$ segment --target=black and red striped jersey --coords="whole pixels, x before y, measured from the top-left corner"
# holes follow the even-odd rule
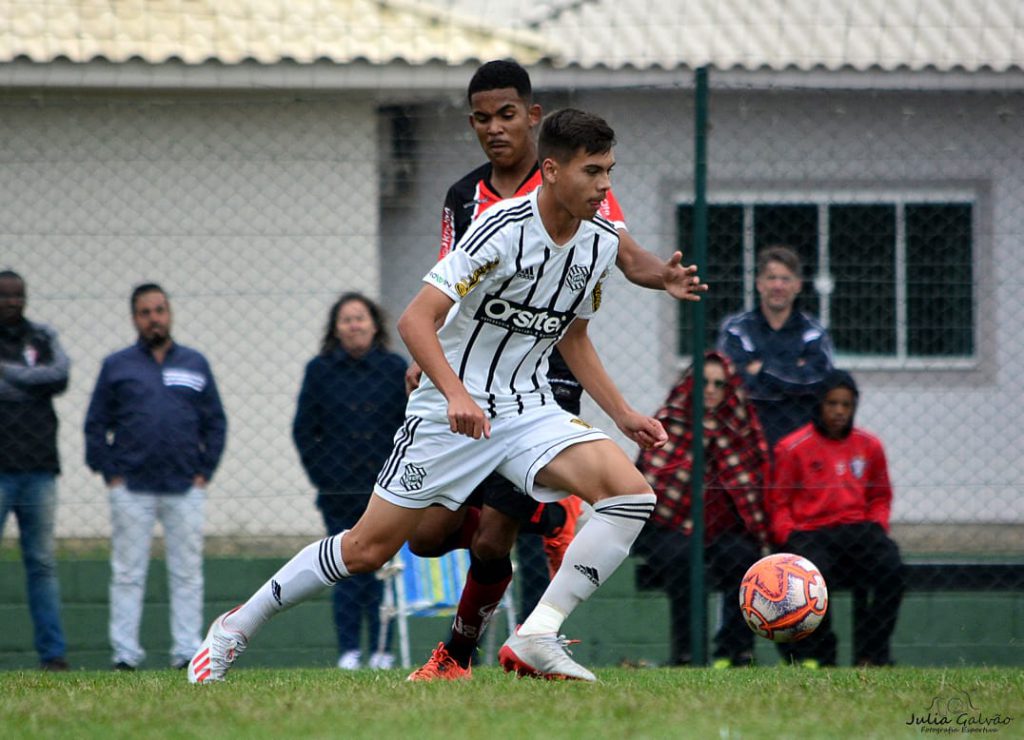
[[[491,184],[493,165],[488,162],[470,172],[451,186],[447,192],[442,213],[441,242],[438,259],[445,257],[464,235],[473,221],[489,208],[503,200]],[[573,413],[579,413],[582,388],[556,349],[549,358],[548,378],[558,404]],[[620,206],[610,190],[607,197],[601,205],[599,215],[611,223],[616,229],[625,228],[625,220]],[[535,165],[511,197],[518,197],[531,193],[543,183],[539,166]]]
[[[472,171],[452,185],[447,192],[442,213],[441,244],[438,259],[442,259],[465,233],[471,222],[486,210],[503,199],[494,189],[490,181],[493,165],[489,162]],[[610,190],[598,213],[617,228],[625,228],[625,222],[620,205]],[[539,166],[535,165],[510,198],[528,194],[541,185],[542,179]]]

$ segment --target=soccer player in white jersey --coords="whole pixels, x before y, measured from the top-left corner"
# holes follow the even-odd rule
[[[498,656],[504,668],[525,675],[594,681],[595,675],[572,659],[559,631],[566,617],[619,567],[654,507],[655,495],[626,454],[602,432],[555,405],[545,371],[547,356],[556,343],[579,382],[626,436],[644,448],[663,445],[667,437],[659,422],[632,409],[608,376],[587,334],[589,320],[600,307],[603,282],[616,257],[618,237],[614,226],[597,214],[610,186],[615,132],[600,118],[573,108],[547,115],[541,126],[538,151],[544,183],[538,191],[499,203],[476,220],[458,246],[426,275],[423,287],[399,319],[399,333],[427,378],[409,399],[406,422],[396,434],[394,451],[382,469],[366,512],[353,529],[308,545],[240,606],[218,617],[189,665],[188,678],[193,684],[221,680],[258,630],[275,614],[308,598],[352,573],[371,572],[383,566],[413,533],[426,507],[437,503],[455,510],[486,475],[496,470],[537,500],[554,499],[571,490],[593,506],[592,518],[570,544],[560,568],[535,609],[502,647]]]

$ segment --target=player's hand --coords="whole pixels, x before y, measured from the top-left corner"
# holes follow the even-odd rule
[[[408,395],[419,386],[422,374],[422,369],[414,360],[406,370],[404,377],[406,394]]]
[[[463,393],[449,399],[447,414],[451,432],[465,435],[475,439],[490,438],[490,422],[487,416],[483,411],[467,393]]]
[[[696,265],[682,266],[682,252],[676,250],[665,264],[663,270],[663,280],[666,292],[678,300],[697,301],[701,300],[701,294],[708,290],[708,286],[700,281]]]
[[[615,421],[620,430],[643,449],[661,448],[667,441],[668,436],[661,423],[656,419],[646,416],[634,411],[628,411],[619,419]]]

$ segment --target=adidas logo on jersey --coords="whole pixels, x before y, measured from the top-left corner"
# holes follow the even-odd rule
[[[476,320],[502,327],[511,331],[543,338],[558,338],[574,317],[571,313],[545,308],[536,308],[493,296],[488,295],[478,309],[474,317]]]
[[[532,281],[535,279],[534,271],[532,265],[516,272],[515,277],[525,280]]]
[[[587,566],[578,564],[574,566],[575,570],[582,574],[584,576],[596,586],[600,586],[599,575],[597,569],[591,566]]]

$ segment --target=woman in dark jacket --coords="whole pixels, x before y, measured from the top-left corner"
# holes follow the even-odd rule
[[[330,536],[352,528],[367,506],[376,476],[391,451],[394,433],[403,423],[406,400],[404,377],[406,363],[402,357],[387,350],[388,339],[379,306],[359,293],[345,293],[331,307],[320,352],[307,365],[293,425],[293,437],[307,475],[318,491],[317,502]],[[332,601],[339,648],[339,668],[354,669],[361,666],[360,636],[363,617],[368,622],[370,650],[377,651],[380,627],[379,609],[383,594],[383,584],[371,573],[344,579],[333,588]],[[394,661],[390,652],[373,652],[367,665],[372,668],[391,668]]]

